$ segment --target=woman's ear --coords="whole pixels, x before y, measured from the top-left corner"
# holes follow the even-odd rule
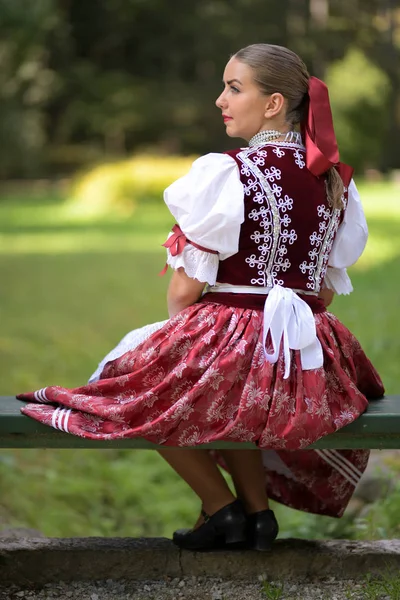
[[[268,98],[265,107],[265,117],[269,119],[278,115],[282,110],[285,104],[285,99],[281,93],[277,92],[268,96]]]

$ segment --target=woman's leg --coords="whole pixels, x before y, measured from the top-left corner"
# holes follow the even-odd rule
[[[202,502],[203,509],[207,514],[212,515],[223,507],[236,500],[215,462],[207,450],[170,447],[166,447],[158,452],[188,484],[199,497]]]
[[[242,501],[247,513],[253,513],[264,510],[269,508],[268,498],[266,493],[265,484],[265,473],[262,458],[262,451],[257,449],[254,450],[247,449],[243,450],[231,450],[219,451],[225,461],[233,480],[237,495]]]

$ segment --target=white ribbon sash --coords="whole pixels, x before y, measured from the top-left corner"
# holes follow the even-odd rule
[[[263,340],[263,344],[266,360],[273,364],[277,362],[279,355],[281,342],[283,338],[283,347],[285,367],[284,379],[289,378],[291,360],[290,355],[290,350],[300,350],[302,369],[307,370],[318,368],[323,365],[323,355],[321,345],[316,335],[316,330],[314,316],[309,305],[300,298],[292,289],[283,287],[276,284],[269,292],[264,307]],[[273,351],[267,352],[265,343],[269,332]]]
[[[241,286],[229,284],[222,284],[217,282],[214,286],[210,286],[204,291],[209,292],[244,293],[253,294],[268,294],[264,306],[263,344],[266,360],[273,364],[277,362],[279,355],[281,342],[283,337],[283,347],[285,367],[284,379],[289,378],[291,360],[290,355],[290,350],[300,350],[302,370],[310,370],[323,366],[323,354],[321,345],[316,335],[316,330],[314,316],[311,309],[307,303],[301,299],[293,289],[276,285],[272,287]],[[267,352],[266,343],[268,333],[270,333],[272,352]],[[300,294],[316,295],[316,293],[303,290],[297,290]]]

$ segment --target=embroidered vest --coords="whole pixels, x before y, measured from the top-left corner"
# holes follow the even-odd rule
[[[276,284],[291,288],[319,292],[324,278],[331,249],[345,211],[331,208],[327,201],[324,177],[317,178],[305,167],[305,149],[297,144],[285,143],[239,149],[227,152],[237,163],[244,190],[245,217],[240,232],[238,253],[220,263],[217,278],[217,282],[241,285],[266,286],[271,287]],[[347,188],[342,201],[347,205]]]

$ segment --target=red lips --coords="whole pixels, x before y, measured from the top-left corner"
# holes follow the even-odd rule
[[[225,123],[226,122],[232,120],[232,117],[228,116],[223,114],[222,116]]]

